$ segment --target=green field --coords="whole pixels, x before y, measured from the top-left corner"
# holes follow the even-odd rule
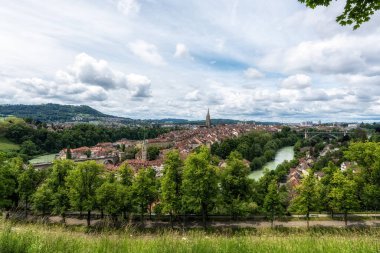
[[[16,151],[20,149],[19,145],[16,144],[10,141],[4,137],[0,136],[0,151],[6,152],[11,151]]]
[[[365,229],[353,230],[318,228],[308,232],[301,229],[281,229],[275,230],[265,229],[232,231],[234,230],[227,230],[216,232],[191,231],[184,233],[179,231],[167,232],[148,232],[142,233],[132,229],[128,229],[110,232],[94,232],[86,233],[80,228],[71,229],[58,226],[26,225],[3,223],[0,227],[0,253],[10,253],[63,252],[68,253],[73,252],[77,253],[86,252],[160,252],[224,252],[228,253],[257,252],[266,252],[270,253],[283,252],[297,252],[301,253],[310,252],[353,252],[357,253],[380,252],[380,229]]]
[[[39,156],[35,158],[30,160],[29,162],[32,164],[48,162],[52,162],[55,158],[56,154],[48,154],[50,155],[45,155]]]

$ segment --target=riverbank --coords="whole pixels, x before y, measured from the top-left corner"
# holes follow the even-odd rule
[[[303,229],[285,228],[269,229],[265,228],[236,230],[232,229],[208,230],[209,231],[194,230],[183,232],[178,230],[141,232],[130,228],[120,231],[109,231],[97,232],[85,231],[81,228],[76,227],[72,229],[59,226],[53,226],[12,224],[8,223],[1,223],[0,242],[0,252],[9,253],[7,252],[18,253],[61,252],[70,253],[105,252],[109,253],[118,252],[224,252],[232,253],[253,252],[322,252],[380,252],[380,243],[378,239],[380,235],[380,229],[338,229],[314,228],[309,231]]]

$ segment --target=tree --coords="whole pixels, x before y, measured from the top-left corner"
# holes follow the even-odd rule
[[[18,177],[18,189],[17,189],[19,196],[22,201],[24,201],[24,205],[25,217],[27,217],[27,212],[29,204],[30,199],[35,191],[38,185],[38,177],[37,173],[33,167],[29,166],[28,168],[21,172],[21,173]]]
[[[37,146],[33,141],[29,140],[22,142],[20,149],[20,153],[22,153],[31,156],[35,155],[39,153],[39,150]]]
[[[116,181],[105,181],[96,191],[96,196],[97,202],[101,209],[110,214],[115,225],[117,221],[117,216],[123,209],[123,203],[126,193],[127,195],[126,188],[122,184]]]
[[[242,160],[242,156],[238,152],[234,151],[229,156],[227,160],[227,167],[222,171],[221,176],[221,191],[224,203],[226,203],[233,219],[235,219],[241,212],[243,208],[245,203],[249,201],[249,197],[251,196],[251,179],[248,178],[249,170]]]
[[[147,157],[149,161],[156,160],[158,158],[160,151],[158,147],[154,146],[150,146],[149,148],[148,146],[147,153]]]
[[[379,210],[380,206],[379,195],[380,197],[380,143],[370,142],[359,142],[355,143],[350,143],[348,150],[344,154],[347,159],[357,162],[358,166],[356,175],[355,180],[358,186],[358,195],[361,199],[362,203],[366,209]]]
[[[47,182],[49,186],[53,192],[52,197],[52,201],[51,206],[52,204],[53,213],[56,214],[61,215],[63,224],[65,221],[65,213],[69,208],[70,204],[69,197],[69,191],[68,187],[66,183],[69,172],[75,168],[75,163],[70,160],[56,160],[54,162],[51,174],[48,177]]]
[[[34,209],[42,212],[43,215],[52,208],[52,200],[53,192],[48,183],[44,183],[38,187],[32,198],[33,208]]]
[[[354,180],[349,179],[344,176],[342,172],[338,170],[334,174],[332,182],[332,188],[329,194],[330,200],[330,204],[329,202],[330,207],[336,211],[344,213],[344,218],[345,224],[347,227],[347,220],[348,212],[356,209],[359,205],[359,201],[356,194],[357,192],[357,186]]]
[[[329,162],[328,167],[323,168],[322,170],[324,173],[324,175],[321,180],[321,206],[327,211],[331,211],[331,215],[333,218],[334,211],[330,206],[329,204],[331,200],[329,196],[330,193],[332,188],[332,182],[334,174],[340,169],[331,162]]]
[[[156,200],[157,196],[157,184],[155,175],[155,171],[150,167],[148,168],[141,168],[134,179],[132,186],[132,192],[134,201],[136,202],[139,208],[141,223],[144,224],[144,218],[143,216],[148,207],[151,213],[151,209],[152,203]]]
[[[123,216],[126,220],[127,216],[127,211],[131,210],[133,206],[132,199],[132,185],[134,176],[134,172],[131,166],[130,167],[127,163],[123,163],[119,168],[118,173],[120,179],[120,183],[125,187],[126,193],[124,196],[123,203],[122,201],[123,209],[122,207]]]
[[[307,227],[309,230],[309,226],[310,212],[313,211],[318,211],[320,204],[320,190],[318,182],[313,173],[309,170],[309,175],[302,179],[301,183],[296,190],[298,195],[294,199],[290,209],[300,213],[306,214],[307,223]]]
[[[188,156],[185,162],[185,165],[183,173],[182,191],[183,195],[183,205],[186,211],[201,212],[204,229],[207,225],[206,222],[209,212],[212,210],[217,199],[218,191],[218,182],[217,171],[215,166],[210,165],[211,159],[210,152],[206,146],[202,146],[197,153],[193,153]]]
[[[284,211],[283,205],[282,205],[279,192],[278,189],[277,182],[276,180],[272,180],[268,187],[268,192],[266,196],[265,195],[264,203],[263,207],[269,216],[271,222],[271,226],[273,229],[274,221],[275,217],[278,215],[282,215]]]
[[[94,161],[88,161],[84,162],[78,163],[75,169],[71,170],[68,174],[66,185],[68,188],[69,199],[71,206],[77,210],[87,210],[87,225],[89,228],[91,221],[91,212],[94,208],[96,204],[96,189],[102,184],[101,175],[104,171],[104,167]]]
[[[12,206],[14,207],[18,205],[19,196],[17,192],[18,184],[18,177],[22,171],[23,161],[19,158],[14,158],[7,160],[6,159],[4,154],[0,152],[0,209],[4,209],[9,210]]]
[[[164,163],[164,171],[161,184],[161,202],[163,209],[162,211],[170,214],[170,223],[173,228],[173,221],[172,216],[180,213],[181,209],[181,197],[182,193],[181,193],[180,189],[182,182],[182,167],[183,165],[179,155],[179,152],[177,150],[167,153]]]
[[[380,10],[380,2],[376,0],[367,1],[359,0],[347,0],[344,9],[343,13],[336,18],[336,20],[339,24],[343,26],[348,25],[353,25],[353,30],[357,29],[364,23],[369,21],[371,17],[376,11]],[[307,6],[314,9],[318,6],[329,6],[333,0],[299,0],[299,2],[303,3]]]
[[[71,158],[72,160],[72,155],[70,147],[67,147],[66,152],[66,159],[70,160]]]

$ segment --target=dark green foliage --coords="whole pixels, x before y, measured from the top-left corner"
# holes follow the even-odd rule
[[[287,127],[284,127],[281,132],[273,134],[262,132],[252,132],[235,139],[229,139],[225,140],[220,143],[216,143],[212,145],[211,149],[211,153],[218,156],[223,159],[225,159],[229,156],[232,151],[237,151],[242,154],[243,158],[251,162],[250,166],[251,170],[256,170],[261,168],[265,163],[274,159],[277,150],[283,147],[293,145],[296,143],[299,137]]]
[[[160,153],[160,149],[158,147],[154,146],[151,146],[147,148],[147,158],[149,161],[156,160],[158,157]]]
[[[80,163],[72,170],[69,171],[67,178],[66,185],[68,188],[68,194],[71,206],[78,210],[83,211],[81,210],[87,211],[87,225],[90,226],[91,211],[95,209],[96,203],[96,191],[100,186],[102,182],[101,174],[103,173],[103,166],[98,164],[93,161],[85,161],[87,162]]]
[[[244,163],[240,154],[236,151],[231,153],[227,160],[227,167],[222,171],[221,176],[221,180],[220,184],[223,201],[227,206],[227,208],[234,219],[239,215],[243,214],[247,209],[249,202],[253,202],[252,197],[252,180],[248,178],[249,173],[249,169]]]
[[[170,214],[171,222],[172,220],[172,216],[180,214],[182,207],[181,203],[182,195],[181,189],[182,179],[182,175],[183,165],[179,155],[179,151],[170,151],[166,156],[164,164],[164,170],[163,177],[161,181],[161,199],[162,211]]]
[[[285,211],[283,206],[281,202],[281,196],[279,191],[277,182],[276,180],[272,180],[268,187],[268,192],[264,200],[263,208],[271,221],[273,228],[273,223],[276,216],[281,216]]]
[[[380,10],[380,2],[377,0],[371,0],[367,1],[361,0],[347,0],[344,9],[343,13],[336,18],[336,20],[339,24],[343,26],[348,25],[353,25],[353,29],[358,29],[362,24],[369,21],[372,15],[374,15],[376,11]],[[314,9],[318,6],[329,6],[333,0],[299,0],[299,2],[304,3],[309,7]]]
[[[301,183],[297,189],[297,196],[293,200],[290,209],[297,212],[302,214],[306,214],[307,224],[307,228],[309,228],[309,220],[311,211],[318,211],[320,208],[320,188],[319,183],[312,172],[309,170],[309,175],[304,178]]]
[[[211,158],[210,152],[206,147],[202,146],[197,153],[193,153],[189,155],[185,162],[185,165],[183,173],[182,189],[181,189],[183,196],[182,201],[184,210],[187,212],[201,214],[204,227],[206,227],[206,222],[209,213],[214,207],[217,200],[218,190],[218,185],[217,168],[210,164]]]
[[[156,175],[155,171],[151,168],[141,168],[138,172],[133,182],[132,187],[132,192],[133,200],[138,208],[141,218],[141,222],[144,223],[143,214],[149,209],[150,214],[152,210],[152,205],[158,194]]]
[[[2,130],[6,138],[18,144],[21,144],[21,149],[20,153],[32,156],[41,153],[51,153],[60,151],[61,149],[69,147],[74,148],[85,146],[93,146],[100,142],[113,142],[124,138],[134,140],[139,140],[145,138],[154,138],[161,134],[171,130],[166,128],[132,128],[124,126],[118,127],[109,127],[101,125],[95,125],[83,123],[74,125],[74,126],[62,130],[50,131],[45,127],[39,127],[35,128],[36,125],[29,125],[22,121],[20,122],[10,123]]]
[[[22,118],[27,118],[29,122],[33,121],[46,122],[68,122],[73,121],[73,118],[77,116],[84,118],[84,120],[94,120],[97,118],[109,117],[113,117],[104,114],[88,106],[83,105],[79,106],[53,104],[49,104],[33,105],[0,105],[0,115],[11,115]]]
[[[19,196],[17,193],[18,185],[19,183],[18,178],[22,170],[22,160],[17,158],[13,158],[9,160],[6,160],[5,155],[0,152],[0,209],[9,209],[13,207],[17,206],[19,200]]]

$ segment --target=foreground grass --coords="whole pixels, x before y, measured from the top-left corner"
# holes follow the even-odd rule
[[[302,229],[279,229],[275,230],[265,229],[241,229],[234,231],[229,229],[205,232],[198,230],[194,230],[183,233],[179,231],[167,231],[141,232],[131,229],[114,231],[92,232],[85,232],[85,228],[81,227],[71,228],[66,228],[59,226],[52,226],[2,223],[0,227],[0,252],[3,253],[70,252],[153,252],[224,252],[228,253],[255,252],[324,252],[380,252],[380,229],[335,229],[315,228],[308,232]]]

